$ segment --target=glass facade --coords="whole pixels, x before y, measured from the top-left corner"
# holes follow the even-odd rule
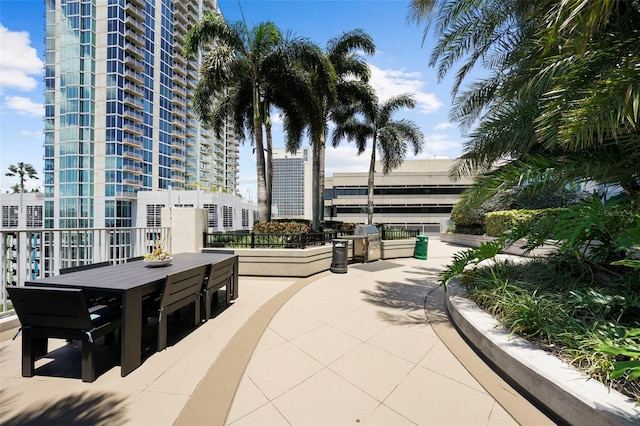
[[[273,149],[273,192],[272,201],[274,208],[273,213],[274,217],[280,218],[311,219],[311,193],[312,173],[311,150],[307,147],[292,153],[282,149]]]
[[[273,163],[273,203],[277,208],[278,216],[304,216],[304,190],[305,168],[305,160],[302,158],[274,158]]]
[[[210,0],[45,0],[46,10],[45,69],[44,190],[45,196],[44,223],[47,228],[131,227],[137,191],[220,187],[232,192],[237,191],[237,142],[230,132],[221,140],[215,140],[211,130],[201,126],[192,110],[190,100],[197,83],[199,59],[188,61],[181,55],[188,30],[198,20],[204,10],[217,10],[217,2]]]

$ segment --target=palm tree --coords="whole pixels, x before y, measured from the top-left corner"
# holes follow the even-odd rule
[[[33,166],[28,163],[18,162],[17,165],[10,165],[8,168],[9,172],[5,173],[5,176],[13,177],[14,176],[18,176],[20,180],[18,186],[19,190],[18,192],[24,193],[26,179],[38,179],[37,172]]]
[[[637,23],[640,19],[640,3],[620,0],[569,1],[565,2],[514,0],[494,1],[412,0],[409,17],[427,24],[424,35],[434,21],[439,38],[429,64],[438,68],[440,78],[444,77],[459,60],[466,60],[457,71],[453,94],[455,98],[451,116],[470,132],[463,155],[452,172],[453,176],[488,171],[501,159],[505,174],[513,174],[516,167],[529,174],[562,173],[567,180],[578,179],[621,184],[633,198],[640,195],[640,173],[637,165],[640,158],[640,115],[637,110],[640,103],[640,40],[637,33]],[[489,75],[458,94],[462,81],[475,66],[483,66]]]
[[[201,49],[204,54],[204,62],[200,72],[201,77],[198,83],[194,99],[194,109],[202,121],[211,123],[212,115],[216,99],[228,91],[239,91],[250,89],[252,112],[252,133],[255,144],[257,180],[258,216],[260,221],[268,221],[267,194],[262,126],[263,122],[263,113],[261,109],[261,84],[264,77],[261,72],[264,60],[282,40],[282,35],[274,23],[267,22],[254,27],[251,33],[240,22],[230,26],[219,13],[206,12],[201,20],[189,31],[184,49],[185,56],[191,57]],[[223,124],[218,121],[216,130],[220,130]],[[206,45],[212,45],[211,50],[206,50]],[[244,135],[244,128],[242,128],[240,135]]]
[[[295,123],[302,120],[295,118],[299,113],[293,105],[300,102],[298,98],[310,98],[307,81],[307,73],[300,70],[300,63],[313,68],[331,86],[333,71],[318,47],[304,39],[296,38],[285,39],[276,25],[271,22],[260,23],[249,30],[243,23],[228,24],[220,14],[209,12],[188,33],[184,52],[189,58],[199,51],[205,55],[194,97],[194,109],[202,121],[213,126],[219,136],[223,125],[230,118],[237,134],[243,139],[247,128],[253,140],[256,158],[258,218],[261,222],[269,221],[271,200],[268,167],[265,163],[265,148],[263,138],[263,126],[270,123],[270,113],[272,104],[281,109],[284,116]],[[271,148],[268,144],[266,151],[270,154]]]
[[[406,94],[393,97],[380,104],[371,89],[369,103],[360,106],[361,120],[350,112],[343,115],[338,121],[333,134],[332,143],[335,148],[343,138],[356,144],[359,155],[366,150],[368,140],[371,139],[371,153],[368,177],[368,193],[367,224],[373,224],[373,213],[374,183],[376,156],[378,150],[383,164],[383,173],[385,174],[401,165],[410,146],[415,154],[421,153],[424,143],[424,136],[415,122],[405,119],[393,120],[394,113],[404,108],[415,108],[416,100],[410,95]]]
[[[359,28],[345,33],[329,41],[325,53],[336,73],[336,90],[337,96],[333,96],[321,81],[314,79],[314,97],[318,110],[317,114],[310,118],[310,126],[311,142],[313,149],[312,182],[312,223],[314,231],[319,231],[323,219],[324,201],[325,154],[328,126],[334,113],[343,110],[352,103],[366,100],[368,93],[367,83],[370,77],[369,67],[355,51],[361,51],[370,55],[375,54],[375,45],[371,37]]]

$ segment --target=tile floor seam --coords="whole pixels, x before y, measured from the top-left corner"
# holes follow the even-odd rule
[[[325,368],[329,367],[333,364],[337,362],[342,359],[350,353],[352,352],[366,343],[366,342],[362,341],[361,340],[354,337],[354,338],[360,342],[358,345],[353,348],[327,364],[319,360],[317,361],[321,363],[322,363]],[[335,373],[338,374],[337,372],[331,369],[330,370]],[[336,330],[337,332],[341,332],[341,331],[340,330]],[[301,350],[306,353],[303,349],[299,348]],[[308,354],[309,356],[313,357],[312,355]],[[345,333],[342,332],[343,334],[347,334]],[[349,336],[352,337],[354,336]]]
[[[244,375],[242,376],[247,378],[266,399],[266,402],[256,407],[248,412],[237,418],[232,422],[228,424],[231,425],[248,416],[267,405],[272,404],[272,400],[268,398],[268,397],[253,380],[249,375],[245,373]]]
[[[418,426],[418,423],[415,422],[411,420],[407,417],[393,408],[383,402],[382,401],[378,408],[381,406],[383,406],[388,409],[392,411],[396,414],[404,419],[408,422],[414,425]],[[365,422],[366,424],[366,419]]]
[[[382,400],[363,389],[361,386],[355,383],[348,378],[343,376],[341,373],[331,368],[331,365],[327,365],[326,368],[346,381],[381,404],[383,403],[404,380],[414,370],[417,365],[414,365],[400,381],[394,386],[393,390],[386,395]],[[368,343],[364,342],[363,341],[363,345]],[[339,360],[336,360],[332,365]],[[376,349],[380,349],[375,347],[374,347]]]
[[[428,353],[435,345],[436,343],[433,344],[430,349],[421,356],[420,360],[416,361],[411,360],[406,358],[401,355],[392,352],[383,347],[377,345],[368,341],[365,343],[368,343],[372,346],[383,351],[388,353],[389,354],[397,357],[413,364],[418,364]],[[416,334],[420,334],[421,333],[414,332],[410,330],[408,330]]]
[[[417,366],[421,368],[433,373],[462,385],[477,392],[491,396],[491,395],[481,383],[472,375],[473,379],[480,385],[481,390],[477,388],[472,387],[465,383],[453,378],[443,374],[438,371],[431,368],[420,365]],[[464,369],[468,372],[467,368],[461,363]],[[453,353],[452,356],[456,356]]]

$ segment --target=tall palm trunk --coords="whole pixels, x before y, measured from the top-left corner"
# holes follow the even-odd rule
[[[265,169],[264,146],[263,142],[262,123],[260,107],[260,92],[257,82],[254,87],[253,96],[253,122],[255,142],[256,162],[257,184],[258,222],[268,222],[267,197],[267,189]]]
[[[266,194],[267,199],[266,203],[267,215],[267,221],[271,221],[272,216],[273,194],[273,160],[272,137],[272,124],[269,111],[265,108],[264,115],[264,120],[267,146],[266,172]]]
[[[367,199],[368,203],[367,210],[367,224],[373,224],[374,197],[374,180],[375,172],[376,150],[376,145],[377,141],[376,134],[374,131],[372,141],[372,150],[369,170],[368,179],[368,192]]]
[[[312,228],[315,232],[319,232],[323,217],[323,207],[324,175],[324,159],[325,137],[323,132],[313,143],[312,176]]]
[[[325,177],[325,161],[326,141],[326,137],[324,133],[319,148],[319,161],[318,182],[318,212],[317,212],[319,219],[319,231],[322,226],[324,219],[324,199]]]

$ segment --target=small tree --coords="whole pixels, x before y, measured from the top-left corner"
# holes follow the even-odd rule
[[[406,155],[410,144],[415,154],[421,153],[424,142],[424,136],[415,122],[405,119],[393,120],[393,114],[403,108],[415,108],[416,102],[413,97],[407,94],[392,97],[385,102],[378,104],[377,98],[371,89],[370,101],[365,105],[361,105],[362,120],[351,114],[345,114],[346,119],[337,123],[333,136],[332,143],[334,147],[344,138],[356,144],[358,149],[358,155],[365,151],[370,138],[372,150],[368,178],[368,207],[367,224],[373,224],[373,199],[376,153],[379,152],[383,166],[384,174],[400,166]]]
[[[20,180],[19,184],[17,184],[17,188],[20,191],[16,191],[16,186],[12,187],[14,190],[14,192],[19,192],[24,193],[25,183],[27,179],[38,179],[37,172],[33,166],[28,163],[18,162],[17,165],[10,165],[8,168],[9,172],[4,175],[11,177],[18,176]]]

